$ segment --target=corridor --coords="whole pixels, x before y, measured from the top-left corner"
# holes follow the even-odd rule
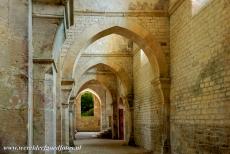
[[[230,154],[230,26],[230,0],[0,0],[0,148],[0,154],[63,154],[76,145],[81,145],[82,149],[71,154],[220,154]]]
[[[150,152],[143,148],[131,146],[128,146],[124,141],[120,140],[105,139],[101,139],[97,137],[100,133],[101,132],[79,132],[75,135],[76,141],[75,139],[74,143],[76,146],[80,146],[81,144],[81,150],[76,152],[71,152],[71,154],[149,154]]]
[[[76,152],[71,152],[71,154],[150,154],[148,151],[142,148],[138,147],[134,147],[126,145],[125,145],[124,141],[118,140],[103,139],[99,139],[93,138],[95,139],[87,139],[77,140],[75,141],[75,145],[81,145],[81,150]]]

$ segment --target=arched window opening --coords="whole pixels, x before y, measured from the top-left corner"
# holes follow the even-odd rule
[[[93,94],[89,92],[85,92],[81,97],[81,116],[94,116],[94,99]]]

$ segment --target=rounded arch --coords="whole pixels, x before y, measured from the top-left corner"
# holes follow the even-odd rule
[[[141,26],[131,21],[122,19],[116,19],[112,20],[104,20],[103,23],[91,25],[92,26],[87,27],[85,31],[80,34],[80,36],[76,36],[76,38],[70,48],[65,57],[63,67],[63,77],[66,78],[73,78],[76,67],[76,63],[78,60],[81,52],[89,45],[95,41],[105,36],[115,33],[128,38],[132,40],[140,46],[146,54],[153,69],[153,71],[157,76],[168,77],[168,66],[165,57],[164,53],[161,48],[158,42],[151,33],[150,33]],[[67,42],[70,40],[66,40]]]

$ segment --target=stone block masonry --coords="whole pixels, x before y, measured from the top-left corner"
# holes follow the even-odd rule
[[[178,154],[211,153],[217,153],[226,154],[230,152],[230,113],[229,115],[230,103],[229,89],[230,83],[230,58],[229,37],[230,31],[229,20],[230,16],[229,12],[230,6],[228,1],[222,0],[215,0],[209,1],[196,13],[192,12],[199,6],[195,6],[193,1],[185,0],[170,17],[170,35],[171,69],[171,141],[172,153]]]

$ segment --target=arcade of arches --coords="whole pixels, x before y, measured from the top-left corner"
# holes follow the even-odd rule
[[[104,1],[96,0],[0,0],[0,125],[0,153],[38,154],[43,153],[70,153],[89,154],[93,153],[108,154],[119,153],[126,154],[143,153],[166,154],[230,154],[230,23],[230,0],[108,0]],[[14,150],[4,149],[5,146],[65,146],[74,147],[79,145],[83,148],[78,151],[58,150],[41,151],[37,150]]]

